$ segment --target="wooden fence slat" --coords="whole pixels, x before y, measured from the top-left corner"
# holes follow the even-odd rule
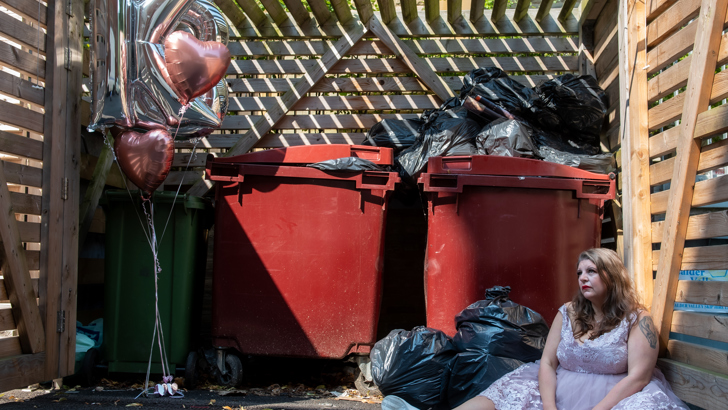
[[[15,126],[19,128],[26,129],[40,133],[43,133],[43,122],[44,114],[30,110],[16,104],[12,104],[5,101],[0,100],[0,122]]]
[[[650,21],[654,20],[656,17],[662,13],[676,2],[679,0],[647,0],[647,20]]]
[[[537,22],[541,22],[545,17],[549,15],[549,13],[551,10],[554,0],[543,0],[539,6],[539,8],[535,19]]]
[[[639,46],[645,36],[643,28],[645,8],[644,3],[636,0],[629,0],[625,8],[630,11],[626,16],[623,10],[619,10],[619,79],[620,89],[627,91],[620,94],[620,117],[626,119],[620,125],[622,140],[622,170],[624,175],[623,198],[624,253],[625,265],[632,274],[636,290],[645,304],[651,305],[653,285],[651,264],[652,248],[650,230],[650,201],[648,136],[646,114],[647,107],[644,101],[646,94],[647,75],[644,69],[645,50]]]
[[[715,245],[709,246],[684,248],[681,270],[724,270],[728,264],[728,245]],[[653,269],[657,271],[657,263],[660,251],[653,251]]]
[[[262,137],[256,147],[263,148],[277,148],[291,146],[323,144],[344,144],[355,145],[360,144],[364,139],[367,133],[268,133]],[[230,148],[240,138],[240,134],[212,134],[204,139],[200,145],[204,144],[210,148]],[[175,155],[173,166],[185,166],[189,159],[190,153],[180,153]],[[204,154],[197,153],[197,158],[191,162],[191,167],[204,166],[205,162]],[[193,144],[184,141],[179,141],[174,147],[181,148],[191,149]]]
[[[728,236],[728,211],[717,211],[696,215],[691,215],[688,220],[688,224],[686,236],[686,240],[700,239],[704,239],[723,236]],[[652,243],[658,243],[662,240],[664,221],[652,222]]]
[[[707,370],[724,374],[728,374],[728,351],[704,346],[678,340],[669,340],[668,345],[667,354],[666,358]]]
[[[35,55],[19,49],[5,42],[0,42],[0,63],[12,67],[16,70],[19,70],[31,75],[35,78],[37,71],[37,76],[43,80],[45,77],[45,66],[44,61]]]
[[[311,20],[311,16],[307,9],[303,5],[302,0],[283,0],[290,13],[298,24],[299,26],[303,26]]]
[[[238,28],[242,27],[244,23],[248,20],[244,13],[238,6],[235,1],[231,0],[214,0],[215,3],[225,15],[232,23],[234,27]]]
[[[31,20],[36,21],[40,21],[41,26],[46,26],[47,8],[44,4],[36,1],[20,0],[2,0],[0,3],[1,4]]]
[[[706,409],[718,409],[725,408],[725,403],[728,402],[728,376],[714,372],[703,370],[699,368],[667,359],[658,359],[658,366],[662,371],[670,384],[675,394],[684,401]]]
[[[311,10],[319,24],[319,25],[323,26],[330,23],[334,23],[336,20],[332,20],[333,16],[331,12],[328,8],[324,0],[307,0],[307,2],[311,8]]]
[[[35,88],[32,82],[25,80],[8,73],[0,71],[0,92],[17,97],[18,99],[33,103],[40,105],[44,104],[44,88]]]
[[[10,337],[0,338],[0,358],[5,358],[7,357],[20,355],[22,354],[22,350],[19,336],[12,336]]]
[[[45,339],[44,328],[34,296],[27,262],[18,223],[16,219],[7,185],[4,170],[0,167],[0,237],[3,242],[2,251],[4,255],[2,266],[4,281],[13,309],[14,318],[18,328],[19,340],[23,350],[27,353],[36,353],[45,350]]]
[[[259,26],[265,23],[267,20],[266,16],[254,0],[235,0],[240,7],[244,11],[246,16],[250,19],[255,26]]]
[[[576,6],[577,0],[564,0],[564,2],[560,11],[558,18],[559,21],[562,22],[564,21],[571,15],[574,8]]]
[[[10,197],[14,211],[21,214],[41,215],[41,198],[40,196],[14,192],[10,192]]]
[[[453,25],[458,19],[462,18],[462,0],[447,0],[447,21]],[[518,21],[523,17],[519,18],[515,17],[514,20]],[[526,1],[524,0],[518,0],[521,1]]]
[[[44,364],[46,360],[46,353],[36,353],[0,359],[0,391],[7,391],[11,389],[15,389],[35,383],[39,380],[44,380]]]
[[[395,91],[406,92],[419,92],[429,90],[417,77],[386,77],[342,78],[328,77],[321,80],[309,92],[348,92],[352,93],[359,92],[391,92]],[[237,79],[233,78],[226,81],[234,93],[285,93],[291,89],[295,79]],[[511,75],[511,79],[527,87],[533,87],[553,78],[553,75]],[[449,88],[458,92],[463,86],[463,76],[442,76],[441,78]],[[609,96],[614,95],[614,92],[618,92],[618,83],[614,82],[611,87],[606,90]],[[609,101],[618,101],[618,99]]]
[[[674,311],[673,316],[673,320],[670,328],[672,332],[724,342],[728,342],[728,317],[719,314],[683,311]]]
[[[650,146],[650,157],[653,158],[669,154],[674,152],[677,143],[677,139],[680,129],[679,127],[673,127],[651,137],[649,142]],[[716,110],[710,110],[709,113]]]
[[[333,48],[318,61],[318,65],[297,81],[295,87],[282,97],[282,104],[268,111],[266,115],[256,121],[253,126],[225,155],[230,156],[238,155],[246,152],[251,148],[283,118],[291,107],[317,83],[341,58],[348,50],[364,36],[366,29],[359,24],[349,29],[345,36],[338,40]],[[199,181],[187,192],[192,195],[201,196],[211,188],[212,184],[207,181]]]
[[[40,255],[40,251],[36,251],[26,250],[26,256],[28,265],[30,271],[39,271]],[[9,298],[7,293],[2,279],[0,279],[0,303],[10,303]],[[37,299],[38,285],[38,278],[31,276],[31,280],[33,283],[33,290]]]
[[[4,308],[0,308],[0,331],[6,331],[16,329],[15,322],[12,315],[12,308],[8,307]]]
[[[425,0],[424,4],[425,10],[425,17],[427,22],[430,23],[439,18],[440,18],[440,11],[439,0]],[[386,18],[384,13],[381,13],[382,21],[386,26],[392,20]],[[471,3],[471,9],[477,6]],[[381,5],[382,2],[380,0],[380,11],[382,10]],[[481,7],[481,15],[482,13],[482,5]],[[472,17],[472,10],[471,12],[471,19]],[[485,2],[483,0],[481,3]]]
[[[330,3],[334,9],[334,11],[339,21],[342,25],[346,25],[353,17],[353,15],[346,0],[330,0]]]
[[[260,0],[263,5],[270,16],[276,24],[280,26],[288,20],[288,16],[278,0]]]
[[[409,24],[418,17],[417,9],[415,0],[400,0],[401,14],[403,20],[405,24]]]
[[[703,138],[728,131],[728,105],[723,105],[704,112],[699,115],[694,136],[697,140]]]
[[[649,116],[650,129],[654,130],[674,122],[681,117],[686,93],[682,93],[650,109],[648,114]],[[728,96],[728,71],[724,71],[715,75],[709,102],[710,105],[724,99]]]
[[[681,280],[679,282],[675,302],[697,304],[721,306],[728,306],[728,282],[720,281],[697,281]],[[723,364],[728,367],[728,362]],[[724,373],[728,374],[728,370]]]
[[[661,41],[678,30],[689,21],[696,16],[700,8],[701,0],[681,0],[673,5],[647,25],[647,47],[653,47]]]
[[[372,6],[370,0],[354,0],[355,5],[360,19],[363,24],[366,24],[373,14]],[[380,5],[380,11],[381,9],[383,14],[385,12],[381,8],[381,3]],[[396,18],[396,13],[394,13],[392,18]],[[393,1],[392,3],[392,9],[394,6]]]
[[[697,21],[693,21],[684,28],[666,39],[647,53],[648,75],[651,75],[663,68],[672,63],[680,57],[688,53],[693,48],[698,25]]]
[[[668,342],[679,272],[681,267],[687,224],[678,222],[688,220],[692,203],[695,199],[694,187],[696,173],[700,156],[700,141],[693,138],[698,115],[708,108],[714,76],[717,55],[714,51],[719,47],[728,0],[702,0],[699,19],[695,23],[703,29],[696,35],[690,72],[691,76],[687,87],[677,146],[677,154],[668,198],[663,237],[655,284],[652,311],[660,337],[660,350],[663,354]]]
[[[360,114],[348,115],[325,114],[321,115],[286,115],[275,125],[274,129],[367,129],[367,130],[383,119],[387,118],[396,119],[410,119],[419,118],[420,114]],[[235,116],[226,116],[224,120],[221,129],[250,129],[255,122],[260,120],[261,116],[251,116],[237,115]]]
[[[728,165],[728,140],[724,140],[716,143],[701,147],[701,151],[700,158],[697,169],[697,173],[701,173],[727,165]],[[650,165],[650,185],[652,186],[668,182],[672,176],[675,159],[675,157]]]
[[[41,187],[42,183],[42,169],[18,164],[5,161],[1,161],[6,174],[6,178],[9,183],[35,187]]]
[[[518,22],[522,20],[527,14],[529,7],[531,3],[531,0],[518,0],[516,6],[514,17],[514,21]]]
[[[728,200],[728,176],[722,176],[695,183],[692,199],[692,206],[697,207],[722,202]],[[651,213],[656,214],[665,213],[668,208],[668,198],[671,190],[667,190],[651,194]]]
[[[364,110],[415,110],[438,109],[442,103],[433,95],[373,95],[371,96],[341,96],[303,97],[290,109],[299,111]],[[282,104],[282,97],[230,97],[228,111],[258,111],[269,110]]]
[[[450,73],[467,73],[476,68],[487,66],[495,66],[507,72],[529,72],[538,71],[549,72],[578,71],[578,56],[544,57],[534,56],[532,57],[483,57],[461,58],[427,58],[423,59],[435,72]],[[302,74],[308,69],[315,66],[317,60],[304,61],[288,60],[233,60],[227,71],[227,75],[276,74]],[[348,59],[340,62],[329,70],[329,74],[340,74],[403,73],[410,73],[406,63],[396,59]]]
[[[497,22],[502,19],[505,15],[506,10],[508,2],[507,0],[494,0],[490,18],[491,22]]]
[[[5,37],[14,42],[21,43],[36,52],[39,48],[41,52],[45,52],[45,34],[37,29],[13,17],[6,13],[0,13],[0,33],[4,34]]]

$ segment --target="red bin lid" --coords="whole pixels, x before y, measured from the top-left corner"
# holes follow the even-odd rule
[[[286,147],[254,152],[231,157],[216,158],[211,162],[220,163],[246,163],[269,164],[307,164],[347,157],[356,157],[368,160],[378,165],[393,165],[393,150],[390,148],[342,144],[322,144],[316,145]]]
[[[428,174],[458,174],[481,175],[514,176],[553,177],[566,178],[600,180],[610,180],[609,175],[594,173],[565,165],[552,163],[541,160],[500,156],[476,155],[472,156],[430,157],[428,164]]]

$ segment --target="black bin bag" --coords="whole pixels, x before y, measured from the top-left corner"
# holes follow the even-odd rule
[[[439,408],[446,403],[445,397],[446,385],[448,378],[448,369],[453,358],[457,353],[450,338],[441,331],[424,327],[416,327],[410,331],[399,329],[391,331],[384,339],[377,342],[370,353],[372,368],[372,375],[375,383],[384,395],[393,395],[398,396],[419,409]]]
[[[459,107],[437,110],[422,116],[427,120],[421,129],[419,139],[410,147],[401,152],[395,161],[400,170],[400,175],[405,183],[414,183],[416,174],[425,168],[430,157],[439,156],[476,155],[475,139],[481,127],[477,122],[469,118],[467,108]]]
[[[420,129],[424,122],[422,119],[407,119],[403,120],[395,119],[384,119],[373,126],[366,135],[363,145],[368,145],[393,148],[395,152],[400,151],[413,145],[418,137]]]
[[[456,316],[457,332],[453,339],[454,346],[460,352],[452,362],[447,393],[449,406],[453,408],[476,396],[496,380],[526,362],[540,360],[549,329],[543,318],[536,312],[509,299],[510,287],[497,286],[486,290],[486,300],[475,302]]]

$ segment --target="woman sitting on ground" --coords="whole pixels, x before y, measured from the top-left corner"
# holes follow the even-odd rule
[[[461,405],[457,410],[559,409],[564,410],[596,409],[680,409],[687,408],[673,393],[661,372],[655,368],[658,352],[658,338],[652,319],[640,304],[632,286],[625,267],[615,252],[607,249],[591,249],[582,253],[578,259],[577,276],[580,290],[571,302],[562,306],[553,321],[540,362],[526,364],[500,378],[478,396]]]

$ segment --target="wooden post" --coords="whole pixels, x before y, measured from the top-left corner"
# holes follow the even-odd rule
[[[703,0],[697,23],[697,29],[690,68],[677,145],[677,154],[674,164],[657,272],[652,310],[652,314],[660,336],[660,352],[664,355],[668,340],[682,259],[697,169],[700,157],[700,140],[694,137],[698,115],[708,109],[717,61],[717,50],[720,43],[728,0]]]
[[[42,237],[41,277],[39,283],[39,292],[46,323],[46,379],[53,379],[73,373],[75,362],[75,337],[78,252],[80,177],[79,171],[81,126],[80,115],[82,76],[84,0],[70,0],[65,2],[49,2],[47,35],[46,88],[44,151]]]
[[[253,147],[265,134],[271,130],[274,126],[302,97],[306,95],[309,91],[364,35],[366,30],[362,24],[356,24],[348,30],[340,40],[329,48],[329,50],[319,59],[314,61],[318,63],[314,66],[295,83],[294,88],[285,93],[281,98],[281,103],[268,111],[224,154],[225,158],[245,153]],[[194,184],[187,194],[201,196],[207,193],[213,186],[212,182],[203,179]]]
[[[0,161],[0,237],[2,241],[2,272],[9,299],[12,306],[13,317],[17,326],[21,348],[24,353],[37,353],[45,349],[45,340],[44,329],[30,276],[26,257],[20,235],[15,213],[13,209],[3,166]]]
[[[646,52],[644,48],[645,24],[644,16],[645,10],[644,3],[638,0],[625,0],[623,7],[619,12],[619,53],[620,109],[622,121],[620,125],[623,179],[625,183],[623,189],[624,259],[625,265],[633,277],[635,287],[645,306],[650,306],[653,286],[649,168],[649,148],[647,90]]]

